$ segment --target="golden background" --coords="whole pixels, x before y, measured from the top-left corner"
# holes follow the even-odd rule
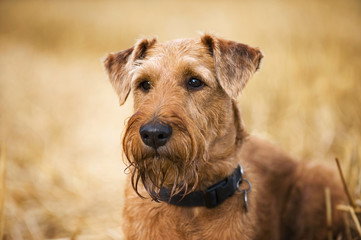
[[[246,1],[138,1],[0,1],[0,93],[1,193],[1,227],[5,239],[122,239],[122,233],[120,228],[124,177],[120,141],[125,119],[131,114],[131,100],[119,108],[117,97],[106,76],[100,59],[108,53],[130,48],[138,38],[157,36],[160,41],[189,37],[199,37],[198,32],[211,32],[223,37],[260,48],[265,56],[261,70],[251,79],[239,100],[248,131],[276,143],[299,159],[305,161],[320,161],[334,166],[334,157],[340,158],[350,188],[355,198],[361,199],[361,4],[359,0],[298,1],[274,0]]]

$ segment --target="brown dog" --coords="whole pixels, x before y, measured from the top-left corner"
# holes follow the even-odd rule
[[[334,173],[321,167],[302,165],[274,146],[248,135],[244,129],[236,101],[237,97],[249,79],[258,69],[263,56],[260,51],[246,45],[226,40],[210,35],[205,35],[198,39],[188,39],[159,43],[155,39],[139,41],[134,47],[108,56],[104,62],[111,82],[118,94],[122,105],[132,89],[134,96],[134,115],[129,119],[123,141],[123,148],[131,174],[126,190],[123,230],[127,239],[223,239],[308,239],[325,239],[333,230],[333,236],[339,236],[343,229],[340,213],[335,209],[335,205],[343,201],[344,194]],[[325,187],[331,188],[332,210],[332,229],[327,228],[325,200]]]

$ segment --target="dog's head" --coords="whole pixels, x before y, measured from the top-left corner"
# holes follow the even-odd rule
[[[119,97],[121,106],[125,101],[130,92],[134,93],[134,114],[128,121],[123,140],[123,148],[127,161],[132,173],[132,184],[137,193],[140,180],[149,194],[155,199],[160,188],[164,186],[171,189],[172,195],[181,192],[185,194],[195,189],[199,180],[199,169],[216,154],[222,155],[227,152],[234,143],[236,137],[232,127],[234,123],[234,108],[233,103],[249,79],[259,67],[263,55],[260,51],[246,45],[226,40],[210,35],[204,35],[198,39],[177,40],[158,44],[155,39],[142,39],[131,48],[114,54],[109,54],[104,63],[111,82]],[[224,139],[233,139],[229,141]]]

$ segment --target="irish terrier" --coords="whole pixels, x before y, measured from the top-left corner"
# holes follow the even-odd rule
[[[159,43],[154,39],[143,39],[127,50],[108,55],[104,63],[111,82],[119,96],[121,106],[125,102],[130,92],[134,94],[134,114],[128,121],[123,140],[123,148],[130,173],[125,193],[124,220],[123,227],[126,239],[164,239],[168,240],[239,239],[247,240],[264,239],[327,239],[332,230],[334,237],[339,236],[343,230],[341,217],[335,206],[344,200],[344,194],[340,186],[339,177],[331,171],[318,166],[304,165],[294,160],[275,146],[247,134],[242,123],[241,115],[236,102],[237,97],[253,74],[258,70],[263,56],[260,50],[235,42],[222,39],[212,35],[206,34],[196,39],[185,39]],[[331,190],[332,208],[332,229],[326,222],[325,190],[326,186]]]

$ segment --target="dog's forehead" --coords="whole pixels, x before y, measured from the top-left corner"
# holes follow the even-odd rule
[[[175,61],[179,60],[183,58],[189,59],[190,61],[194,60],[199,62],[212,60],[212,59],[208,51],[208,49],[205,45],[201,43],[200,39],[179,39],[156,44],[147,51],[147,55],[146,60],[152,60],[156,59],[159,61]]]

